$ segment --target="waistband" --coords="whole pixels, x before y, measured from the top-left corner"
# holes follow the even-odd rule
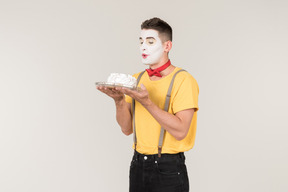
[[[136,159],[134,158],[141,160],[152,160],[159,159],[158,154],[147,155],[143,154],[140,153],[135,150],[134,149],[134,154],[133,159]],[[160,158],[166,159],[167,158],[177,158],[184,159],[185,161],[185,157],[184,152],[180,152],[175,154],[170,154],[162,153]]]

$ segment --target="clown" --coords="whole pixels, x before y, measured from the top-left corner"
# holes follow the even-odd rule
[[[134,134],[134,143],[133,141],[134,154],[130,166],[130,192],[155,191],[160,192],[165,191],[189,191],[189,183],[185,160],[184,152],[190,150],[194,145],[196,131],[196,127],[198,106],[198,96],[199,90],[197,82],[189,73],[182,69],[171,64],[168,54],[172,47],[172,28],[164,21],[158,18],[153,18],[143,22],[141,26],[141,30],[139,39],[140,43],[141,62],[149,68],[133,75],[137,79],[141,89],[133,90],[126,88],[117,87],[113,89],[99,86],[98,89],[114,99],[116,108],[116,119],[122,131],[126,135]]]

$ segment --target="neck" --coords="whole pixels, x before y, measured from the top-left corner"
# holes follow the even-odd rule
[[[173,72],[174,68],[175,70],[175,65],[174,67],[172,64],[164,70],[159,73],[163,76],[161,77],[164,77],[168,75]]]
[[[150,66],[149,67],[149,68],[154,70],[155,69],[160,67],[168,62],[169,58],[167,57],[163,58],[157,63],[148,65]]]

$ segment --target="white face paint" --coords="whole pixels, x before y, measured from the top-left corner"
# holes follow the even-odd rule
[[[148,65],[155,64],[159,62],[163,55],[164,51],[164,50],[161,39],[160,39],[157,31],[152,29],[146,29],[148,30],[143,29],[145,30],[141,30],[140,41],[140,50],[142,59],[142,63]]]

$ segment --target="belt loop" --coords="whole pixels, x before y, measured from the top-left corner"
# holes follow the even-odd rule
[[[161,154],[162,148],[161,146],[158,146],[158,157],[161,158]]]
[[[137,159],[137,155],[135,150],[134,149],[134,154],[133,159]]]
[[[180,157],[181,159],[185,159],[184,152],[180,152]]]
[[[134,147],[134,152],[136,153],[137,152],[136,149],[137,144],[135,142]]]

